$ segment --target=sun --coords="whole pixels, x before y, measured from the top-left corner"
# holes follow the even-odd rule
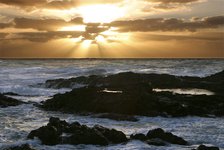
[[[80,7],[79,10],[80,15],[83,17],[85,23],[109,23],[115,20],[124,16],[124,10],[114,5],[109,5],[109,4],[107,5],[92,5]]]

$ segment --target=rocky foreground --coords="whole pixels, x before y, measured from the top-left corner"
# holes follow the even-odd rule
[[[70,92],[63,94],[56,94],[53,98],[43,102],[41,107],[46,110],[66,112],[69,113],[108,113],[110,117],[113,114],[124,115],[163,116],[169,116],[176,117],[192,115],[193,116],[224,116],[224,71],[204,78],[194,77],[182,77],[164,74],[140,74],[129,72],[106,76],[98,76],[80,77],[68,79],[49,80],[44,84],[40,85],[50,88],[71,88],[78,85],[86,85],[83,87],[74,89]],[[170,92],[156,92],[152,90],[156,88],[161,88],[165,89],[168,88],[172,89],[176,88],[191,89],[189,88],[205,89],[215,93],[214,95],[192,95],[174,94]]]
[[[112,144],[118,144],[128,142],[129,140],[140,140],[150,145],[163,146],[164,146],[170,143],[173,144],[186,145],[189,143],[186,141],[182,138],[172,134],[173,133],[167,132],[166,133],[163,129],[157,128],[159,129],[150,130],[146,135],[142,134],[131,135],[130,139],[121,131],[117,131],[116,129],[111,129],[98,125],[92,126],[94,127],[89,127],[85,125],[81,125],[80,123],[76,122],[70,124],[63,120],[63,121],[58,118],[51,117],[47,126],[39,127],[41,128],[31,131],[27,138],[32,139],[34,139],[32,138],[37,137],[41,140],[42,144],[48,145],[65,144],[71,144],[73,145],[82,144],[103,145],[101,146]]]
[[[115,129],[111,129],[98,125],[92,126],[94,127],[89,127],[85,125],[81,125],[80,123],[76,122],[70,124],[67,122],[58,118],[51,117],[48,124],[30,132],[27,138],[30,139],[39,138],[42,144],[53,146],[51,145],[64,144],[72,144],[70,145],[87,144],[105,146],[111,144],[119,144],[126,143],[132,140],[139,140],[147,144],[157,146],[165,146],[170,144],[187,145],[191,145],[182,138],[175,135],[170,132],[166,132],[160,128],[149,130],[147,134],[140,133],[136,134],[132,134],[129,138],[124,133]],[[24,144],[24,145],[7,148],[4,150],[35,150],[29,144]],[[219,147],[208,147],[204,145],[200,145],[196,150],[219,150]]]

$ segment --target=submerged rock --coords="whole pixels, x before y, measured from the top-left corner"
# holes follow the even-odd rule
[[[42,143],[46,145],[67,144],[71,144],[75,145],[80,144],[84,144],[103,145],[107,145],[111,143],[114,144],[122,143],[127,141],[127,139],[124,133],[120,131],[118,131],[114,129],[110,129],[97,125],[93,127],[87,127],[86,125],[82,125],[77,122],[70,124],[65,121],[61,121],[59,118],[55,118],[51,117],[47,126],[40,127],[39,129],[31,131],[29,135],[28,136],[29,139],[33,139],[34,137],[38,137],[41,141]]]
[[[203,145],[201,145],[196,149],[192,149],[195,150],[219,150],[219,148],[217,147],[211,146],[211,147]]]
[[[34,149],[28,144],[24,144],[20,146],[16,146],[4,149],[5,150],[36,150]]]
[[[2,94],[4,95],[17,96],[21,96],[19,94],[12,92],[7,92]]]
[[[137,134],[134,135],[133,133],[130,137],[132,139],[137,140],[146,141],[148,139],[147,136],[141,133]]]
[[[100,114],[92,116],[94,117],[101,118],[106,118],[118,121],[128,121],[137,122],[138,120],[136,117],[128,115],[117,114],[111,113],[108,114],[108,113],[104,114]]]
[[[159,146],[166,146],[167,144],[167,143],[160,139],[149,139],[151,140],[147,140],[146,143],[150,145]]]
[[[8,97],[2,94],[0,94],[0,107],[4,107],[2,108],[10,106],[15,106],[25,103],[20,101],[19,101],[15,99]]]

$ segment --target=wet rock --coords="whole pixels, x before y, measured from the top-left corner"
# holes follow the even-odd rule
[[[75,145],[80,144],[84,144],[103,145],[107,145],[111,143],[115,144],[122,143],[127,141],[127,139],[124,133],[120,131],[118,131],[114,129],[110,129],[97,125],[93,127],[92,128],[85,125],[81,125],[80,123],[76,122],[70,124],[65,121],[62,121],[58,118],[51,117],[47,126],[40,127],[39,129],[31,131],[29,135],[28,134],[28,138],[33,139],[34,137],[38,137],[42,142],[42,143],[46,145],[67,144],[71,144]]]
[[[41,85],[44,86],[48,88],[72,88],[77,85],[91,86],[110,87],[123,87],[127,85],[130,85],[134,83],[144,82],[145,83],[150,83],[156,88],[197,88],[210,90],[216,93],[223,95],[222,90],[223,92],[224,84],[224,71],[217,73],[208,77],[203,78],[197,77],[191,77],[177,76],[165,74],[141,74],[129,72],[121,73],[115,75],[103,76],[98,76],[94,75],[87,77],[84,76],[75,78],[67,79],[62,79],[50,80],[46,81],[47,82]]]
[[[151,140],[147,140],[146,143],[150,145],[159,146],[166,146],[167,145],[163,140],[159,139],[149,139]]]
[[[80,129],[73,130],[72,135],[64,139],[64,143],[71,144],[86,144],[103,145],[108,145],[109,143],[108,139],[104,136],[103,135],[102,133],[97,130],[93,129],[95,128],[90,128],[86,126],[81,126]]]
[[[217,73],[209,76],[204,78],[206,79],[206,80],[214,82],[224,82],[224,70],[222,71]]]
[[[146,94],[147,95],[148,93],[141,89],[136,87],[137,91],[133,86],[133,90],[127,90],[122,93],[115,93],[103,92],[104,88],[94,87],[86,87],[84,88],[74,89],[73,91],[63,94],[61,94],[55,95],[52,99],[48,100],[43,103],[43,108],[47,110],[53,110],[66,112],[73,113],[81,113],[85,112],[100,113],[112,113],[128,115],[132,115],[139,114],[145,110],[144,105],[147,101],[144,97],[140,97]]]
[[[24,103],[22,102],[17,100],[6,96],[2,94],[0,94],[0,107],[5,108],[3,107],[16,106]]]
[[[61,139],[60,135],[62,134],[62,133],[58,131],[56,127],[52,126],[43,126],[36,130],[31,131],[28,136],[29,139],[34,139],[34,137],[38,137],[41,141],[43,144],[48,145],[55,145],[60,143]]]
[[[93,113],[97,114],[102,113],[107,113],[106,115],[102,115],[103,118],[109,118],[117,120],[136,120],[133,118],[128,118],[127,116],[141,115],[148,116],[169,116],[173,117],[192,116],[201,116],[206,117],[211,115],[218,116],[224,116],[224,96],[222,92],[224,88],[222,84],[222,75],[217,75],[221,82],[218,82],[211,78],[185,77],[178,77],[170,75],[144,74],[139,74],[128,72],[107,76],[108,77],[99,76],[81,77],[69,79],[60,79],[60,84],[66,84],[80,83],[87,84],[88,86],[80,88],[74,89],[70,92],[63,94],[57,94],[51,99],[44,102],[42,107],[46,110],[66,112],[69,113]],[[218,93],[215,95],[186,95],[174,94],[170,92],[153,92],[151,87],[158,88],[204,88],[211,89]],[[48,84],[57,82],[57,80],[49,81]]]
[[[5,150],[36,150],[33,148],[28,144],[22,144],[24,145],[12,147],[4,149]]]
[[[166,132],[162,129],[160,128],[156,128],[158,129],[150,130],[147,134],[147,138],[150,139],[157,139],[157,138],[170,143],[175,144],[183,145],[187,145],[187,141],[186,141],[182,138],[172,134],[173,133],[167,132]]]
[[[186,141],[180,137],[176,136],[169,132],[165,132],[163,129],[159,128],[157,129],[151,130],[146,134],[148,135],[141,134],[143,133],[135,134],[136,135],[132,134],[130,137],[130,139],[143,141],[144,142],[150,145],[160,146],[164,146],[168,144],[167,143],[183,145],[186,145],[187,143],[187,141]]]
[[[137,122],[138,120],[136,117],[128,115],[117,114],[111,113],[109,114],[108,113],[104,114],[94,115],[94,117],[101,118],[106,118],[118,121],[128,121]]]
[[[203,145],[201,145],[196,149],[192,149],[195,150],[220,150],[218,149],[220,148],[216,147],[211,146],[211,147]]]
[[[123,132],[115,130],[116,129],[109,129],[99,125],[97,125],[93,127],[95,129],[101,132],[108,140],[109,141],[114,144],[123,143],[123,142],[127,142],[127,140],[126,136]]]
[[[137,134],[134,135],[133,133],[130,137],[132,139],[137,140],[146,141],[148,139],[147,136],[141,133]]]

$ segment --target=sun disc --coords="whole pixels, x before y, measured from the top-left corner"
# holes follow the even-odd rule
[[[79,8],[79,12],[84,19],[84,22],[89,23],[108,23],[113,21],[123,16],[124,15],[124,11],[120,8],[114,5],[91,5],[87,6],[84,6]]]

